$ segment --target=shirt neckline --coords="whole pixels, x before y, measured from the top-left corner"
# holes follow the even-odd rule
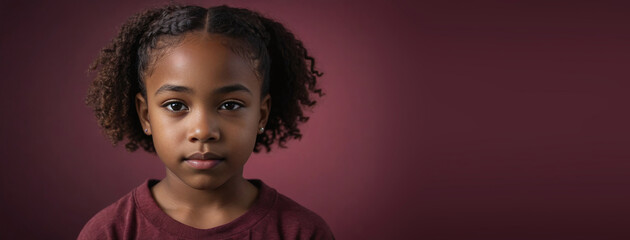
[[[256,224],[265,217],[276,201],[277,197],[277,192],[258,179],[248,179],[248,181],[258,188],[259,192],[256,200],[247,212],[227,224],[208,229],[199,229],[181,223],[167,215],[158,205],[152,196],[150,188],[160,181],[156,179],[148,179],[133,191],[134,202],[144,218],[154,226],[176,237],[193,238],[203,238],[207,237],[220,238],[225,238],[248,231]]]

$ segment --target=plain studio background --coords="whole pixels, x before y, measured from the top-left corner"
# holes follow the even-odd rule
[[[584,1],[524,1],[515,4],[502,1],[419,2],[413,1],[190,1],[205,6],[221,3],[251,8],[280,20],[303,40],[325,74],[320,83],[327,93],[304,128],[304,140],[291,142],[288,149],[275,149],[269,154],[253,155],[246,167],[246,178],[259,178],[319,214],[328,222],[338,239],[630,239],[628,228],[630,212],[630,132],[629,93],[630,39],[628,5],[620,2]],[[164,168],[156,156],[141,152],[127,153],[122,145],[114,149],[102,134],[84,100],[90,79],[84,74],[89,64],[116,33],[116,29],[132,14],[157,3],[150,1],[3,1],[0,5],[2,102],[1,183],[1,239],[73,239],[92,215],[149,178],[163,178]]]

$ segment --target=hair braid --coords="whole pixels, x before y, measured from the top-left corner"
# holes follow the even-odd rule
[[[152,70],[150,67],[158,60],[163,49],[177,43],[182,38],[172,38],[168,39],[167,43],[162,46],[158,46],[158,42],[166,40],[163,36],[178,36],[191,30],[197,30],[202,29],[205,24],[204,20],[207,14],[207,9],[195,6],[183,6],[173,5],[166,8],[157,20],[151,23],[139,41],[139,45],[137,50],[139,58],[137,70],[140,89],[146,99],[146,91],[144,83],[144,77],[151,74]],[[148,62],[152,59],[152,63]]]

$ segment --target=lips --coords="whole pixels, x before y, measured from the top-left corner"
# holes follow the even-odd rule
[[[220,163],[225,159],[213,153],[208,152],[204,153],[198,152],[195,153],[190,155],[184,159],[184,162],[188,165],[193,168],[202,170],[203,169],[210,169],[214,167]]]
[[[185,158],[185,160],[222,160],[223,158],[213,153],[209,152],[201,153],[202,152],[198,152],[194,153]]]

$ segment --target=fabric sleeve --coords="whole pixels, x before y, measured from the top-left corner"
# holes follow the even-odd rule
[[[102,221],[102,215],[97,215],[92,218],[92,219],[88,221],[79,234],[77,240],[99,240],[114,239],[116,229]]]

